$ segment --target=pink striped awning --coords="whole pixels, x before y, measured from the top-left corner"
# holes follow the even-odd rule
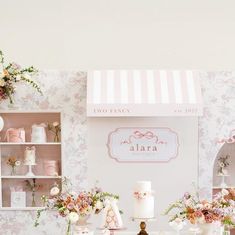
[[[97,70],[88,72],[87,95],[87,115],[92,117],[125,116],[198,116],[202,115],[202,102],[201,89],[196,72],[187,70],[183,71],[175,70],[170,71],[164,70]]]

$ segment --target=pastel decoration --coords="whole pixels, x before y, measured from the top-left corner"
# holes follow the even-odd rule
[[[58,176],[58,161],[54,160],[45,160],[44,163],[44,171],[45,175],[50,176]]]
[[[27,165],[36,165],[36,147],[34,146],[30,147],[26,147],[26,148],[24,152],[24,164]]]
[[[20,208],[18,207],[26,207],[26,192],[24,192],[22,187],[20,186],[16,186],[14,187],[10,187],[11,195],[11,207],[17,208],[16,207]]]
[[[0,115],[0,130],[1,132],[4,126],[4,121],[2,117]]]
[[[47,124],[42,123],[40,124],[36,124],[32,125],[31,140],[31,142],[38,143],[43,143],[47,142],[46,129],[45,131],[46,125]]]
[[[24,128],[9,128],[6,132],[6,134],[7,142],[11,142],[18,143],[25,142],[25,132]]]
[[[117,204],[117,200],[115,199],[109,198],[111,199],[106,200],[105,205],[106,203],[103,213],[103,217],[101,225],[101,228],[114,229],[119,229],[123,227],[123,223],[122,220]]]

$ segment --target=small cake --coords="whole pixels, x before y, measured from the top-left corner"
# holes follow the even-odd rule
[[[117,205],[117,200],[113,199],[112,200],[105,203],[107,204],[106,207],[104,209],[102,219],[101,228],[112,229],[120,229],[124,226],[123,225],[122,219]]]
[[[27,165],[36,165],[36,150],[35,146],[30,147],[32,148],[28,147],[27,146],[24,152],[24,164]]]
[[[151,182],[149,181],[138,181],[136,184],[134,191],[134,212],[133,217],[136,218],[153,218],[154,216],[154,198],[151,187]]]

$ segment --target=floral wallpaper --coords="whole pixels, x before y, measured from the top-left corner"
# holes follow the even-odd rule
[[[13,107],[8,107],[8,102],[4,102],[0,104],[0,110],[16,109],[25,110],[57,110],[62,112],[63,149],[62,150],[64,175],[69,176],[75,188],[82,188],[86,187],[86,181],[87,163],[85,155],[87,146],[86,145],[86,73],[74,71],[69,72],[63,71],[42,71],[37,79],[40,84],[44,94],[43,96],[36,94],[34,90],[23,85],[18,86],[14,99],[15,102]],[[35,228],[33,227],[35,215],[36,215],[35,211],[0,211],[0,235],[40,235],[65,234],[65,221],[60,219],[55,219],[53,213],[48,215],[43,216],[39,227]],[[76,170],[72,170],[76,165]]]
[[[86,187],[86,179],[87,167],[86,152],[87,148],[86,139],[87,132],[86,121],[86,73],[74,71],[42,71],[37,79],[41,85],[44,95],[42,96],[35,94],[33,89],[29,89],[22,85],[18,87],[15,97],[15,105],[14,109],[33,110],[58,110],[62,111],[63,122],[62,122],[64,146],[62,152],[64,160],[64,174],[69,175],[73,183],[76,188],[82,188]],[[202,196],[211,197],[213,166],[216,155],[221,146],[217,141],[222,138],[227,138],[231,130],[235,128],[235,72],[199,72],[202,87],[204,104],[204,116],[199,118],[199,184]],[[53,214],[43,214],[40,226],[36,228],[33,227],[35,212],[19,211],[0,211],[0,234],[9,235],[38,235],[65,234],[65,221],[60,218],[55,219]],[[9,110],[7,101],[0,104],[0,110]],[[77,170],[71,171],[75,165]]]
[[[203,92],[204,112],[204,116],[199,118],[199,186],[201,189],[201,196],[210,198],[212,196],[213,168],[215,159],[218,152],[222,145],[218,140],[230,138],[230,133],[235,127],[235,72],[200,72],[199,76],[201,80],[202,92]]]

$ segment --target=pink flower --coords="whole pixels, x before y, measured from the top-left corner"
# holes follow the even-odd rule
[[[71,210],[74,208],[74,204],[73,203],[69,203],[67,206],[68,209]]]
[[[198,218],[203,216],[203,215],[202,211],[199,210],[194,213],[197,218],[198,216]]]
[[[213,216],[213,215],[209,213],[205,215],[206,224],[207,223],[212,223],[214,221]]]

